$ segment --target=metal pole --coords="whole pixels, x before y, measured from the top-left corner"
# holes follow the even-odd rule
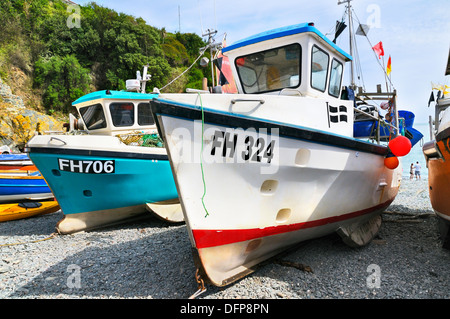
[[[349,43],[350,55],[352,56],[351,65],[351,85],[352,89],[356,89],[354,70],[353,48],[353,25],[352,21],[351,4],[350,5],[351,0],[341,0],[343,1],[338,1],[338,5],[345,3],[347,3],[348,16],[349,22]]]
[[[210,56],[211,62],[210,60],[211,65],[212,81],[212,89],[215,85],[214,76],[213,55],[212,40],[213,36],[218,32],[216,30],[212,30],[212,31],[208,29],[206,33],[201,36],[208,36],[208,44],[210,48]]]

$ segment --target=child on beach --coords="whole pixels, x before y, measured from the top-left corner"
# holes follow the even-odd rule
[[[411,163],[410,170],[410,180],[412,180],[414,176],[414,165],[415,164]]]

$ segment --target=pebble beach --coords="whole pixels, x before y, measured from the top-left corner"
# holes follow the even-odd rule
[[[184,224],[169,224],[152,217],[129,223],[92,231],[73,234],[52,236],[56,224],[64,215],[59,211],[54,213],[32,218],[0,223],[0,299],[187,299],[197,291],[194,265],[187,230]],[[379,234],[369,245],[361,248],[349,248],[335,234],[306,242],[268,262],[264,263],[252,274],[228,286],[220,288],[208,285],[206,291],[196,299],[449,299],[450,294],[450,251],[442,249],[437,228],[437,220],[429,200],[427,180],[414,180],[404,179],[398,196],[382,216],[383,221]]]

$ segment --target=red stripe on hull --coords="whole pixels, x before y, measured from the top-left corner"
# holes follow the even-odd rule
[[[260,238],[304,229],[317,227],[358,217],[388,207],[394,199],[392,199],[386,202],[370,208],[342,215],[311,221],[287,225],[273,226],[264,228],[244,229],[229,229],[217,230],[197,229],[191,230],[196,243],[196,248],[199,249],[218,246]]]

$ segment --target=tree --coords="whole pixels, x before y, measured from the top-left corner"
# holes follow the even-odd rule
[[[35,72],[34,85],[42,88],[44,92],[43,97],[44,105],[48,110],[59,111],[66,113],[71,112],[71,103],[83,95],[87,94],[90,90],[90,83],[89,70],[82,67],[79,63],[76,57],[72,55],[69,55],[64,57],[54,56],[49,59],[42,58],[37,61],[35,65]]]

